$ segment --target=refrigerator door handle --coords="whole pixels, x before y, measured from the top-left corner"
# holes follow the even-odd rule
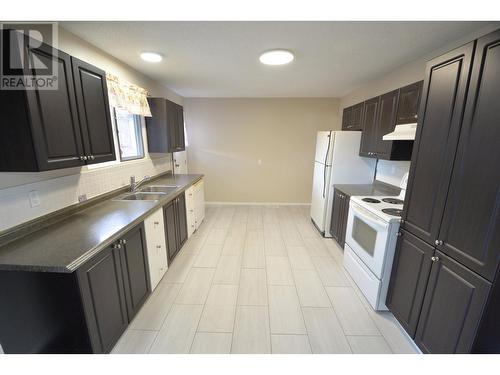
[[[323,195],[322,193],[323,198],[325,198],[326,182],[326,169],[327,167],[325,163],[324,166],[324,174],[323,172],[324,176],[323,181],[324,179],[323,184]]]
[[[327,150],[325,155],[324,168],[324,176],[323,191],[323,195],[322,193],[323,198],[325,198],[326,182],[326,170],[328,161],[328,157],[330,148],[331,140],[331,135],[332,131],[330,131],[327,137],[328,139],[328,145]]]

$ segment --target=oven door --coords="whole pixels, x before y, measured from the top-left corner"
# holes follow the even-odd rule
[[[346,234],[346,242],[363,263],[371,270],[378,279],[381,279],[389,230],[389,224],[351,200],[350,205]]]

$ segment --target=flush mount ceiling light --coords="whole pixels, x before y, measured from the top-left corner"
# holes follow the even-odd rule
[[[154,52],[142,52],[140,55],[141,58],[145,61],[155,63],[162,61],[163,57],[162,54]]]
[[[280,49],[277,49],[268,51],[262,53],[259,59],[262,64],[271,65],[282,65],[287,64],[294,60],[294,54],[288,50]]]

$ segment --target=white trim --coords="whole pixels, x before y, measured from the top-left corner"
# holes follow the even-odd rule
[[[310,206],[310,203],[302,203],[280,202],[207,202],[209,201],[205,202],[206,206],[225,206],[229,205],[250,206]]]

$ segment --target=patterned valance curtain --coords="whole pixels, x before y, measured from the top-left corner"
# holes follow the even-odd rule
[[[148,92],[142,88],[125,81],[121,80],[117,77],[108,73],[106,74],[109,100],[111,106],[126,110],[130,113],[147,117],[152,117],[150,109],[147,100]]]

